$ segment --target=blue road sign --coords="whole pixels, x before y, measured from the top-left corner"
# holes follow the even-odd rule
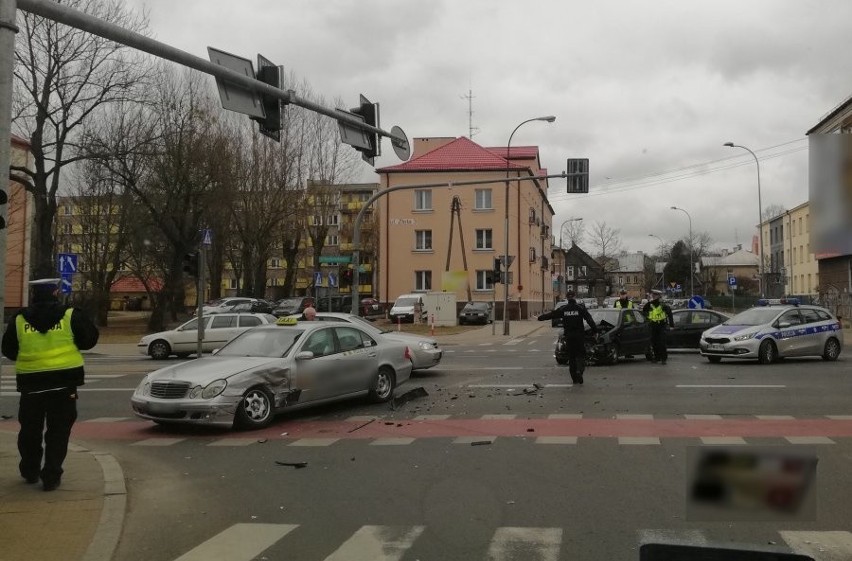
[[[61,277],[61,283],[60,290],[62,294],[71,294],[72,290],[72,273],[62,273]]]
[[[329,287],[336,287],[338,286],[337,279],[338,281],[337,276],[333,273],[329,273],[328,276]]]
[[[323,278],[321,272],[318,271],[314,273],[314,285],[317,286],[321,286],[323,282]]]
[[[57,269],[59,273],[65,274],[68,273],[76,273],[78,264],[78,255],[62,253],[57,255],[58,261]]]
[[[682,289],[681,285],[679,284],[678,283],[675,287],[676,292],[677,291],[681,291]]]
[[[202,244],[205,246],[211,246],[212,244],[212,230],[208,228],[203,230],[203,237]]]
[[[737,280],[735,276],[729,276],[728,279],[728,285],[731,287],[735,288],[737,285]]]
[[[705,305],[703,298],[699,296],[692,296],[688,302],[688,308],[693,309],[704,309]]]

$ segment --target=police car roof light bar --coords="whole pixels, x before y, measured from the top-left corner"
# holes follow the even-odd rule
[[[757,301],[757,305],[762,306],[785,305],[790,305],[797,306],[800,304],[800,300],[797,298],[781,298],[779,299],[760,299]]]

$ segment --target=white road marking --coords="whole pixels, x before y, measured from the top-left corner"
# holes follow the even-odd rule
[[[509,420],[516,419],[518,415],[512,414],[486,414],[481,417],[482,420]]]
[[[742,437],[720,436],[713,436],[709,437],[701,437],[702,444],[707,445],[745,445],[746,441]]]
[[[584,415],[580,414],[549,414],[547,418],[550,419],[582,419]]]
[[[100,417],[98,418],[88,419],[80,422],[100,423],[104,423],[117,422],[132,420],[132,417]]]
[[[502,344],[505,346],[516,345],[522,342],[522,339],[513,339],[515,340],[511,340],[505,343]]]
[[[150,446],[154,447],[165,446],[170,446],[187,440],[183,438],[151,438],[131,443],[132,446]]]
[[[378,416],[364,415],[359,415],[357,416],[351,416],[346,419],[347,422],[364,422],[377,420],[382,418]]]
[[[493,342],[488,342],[484,343],[481,343],[477,346],[489,346],[493,345]]]
[[[363,526],[334,552],[325,559],[325,561],[399,561],[422,533],[426,529],[422,526],[405,527],[401,526]]]
[[[755,417],[760,420],[794,420],[795,417],[787,415],[756,415]]]
[[[827,437],[823,436],[790,436],[784,438],[791,444],[809,445],[824,444],[835,444],[835,441]]]
[[[615,417],[618,420],[653,420],[653,414],[616,414]]]
[[[720,420],[723,418],[721,415],[713,414],[685,414],[684,418],[688,420]]]
[[[369,443],[371,444],[369,445],[382,446],[407,445],[413,443],[415,439],[410,437],[388,437],[386,438],[378,438]]]
[[[469,445],[475,442],[488,442],[493,444],[497,437],[495,436],[461,436],[453,440],[453,444],[465,444]]]
[[[329,446],[333,444],[339,440],[338,438],[305,438],[294,441],[287,446],[306,447],[320,447]]]
[[[826,417],[832,420],[852,420],[852,415],[827,415]]]
[[[657,437],[618,437],[618,445],[660,445],[660,439]]]
[[[570,445],[578,444],[578,437],[574,436],[544,436],[542,437],[537,437],[535,441],[536,444]]]
[[[495,389],[512,388],[532,388],[535,384],[532,382],[527,383],[521,382],[516,384],[472,384],[465,386],[468,388],[491,388]],[[573,384],[538,384],[544,388],[566,388],[573,387]]]
[[[796,553],[808,555],[819,561],[847,561],[852,558],[852,533],[845,531],[780,531],[779,533],[783,539]]]
[[[437,414],[433,415],[429,414],[422,415],[414,416],[413,420],[424,421],[429,421],[446,420],[450,418],[450,415],[443,415]]]
[[[239,523],[228,528],[179,557],[176,561],[249,561],[255,559],[263,552],[298,526],[287,524],[267,524]]]
[[[213,447],[236,447],[247,446],[257,442],[257,439],[247,438],[223,438],[215,441],[207,445]]]
[[[496,531],[489,548],[487,556],[488,561],[558,561],[562,538],[562,528],[533,528],[501,527]]]
[[[705,545],[708,541],[701,530],[685,529],[680,530],[672,529],[644,529],[638,531],[640,544],[649,543],[672,542],[688,545]]]
[[[677,384],[675,388],[706,388],[710,389],[715,388],[728,388],[741,389],[745,388],[750,389],[769,389],[786,388],[786,385],[775,385],[739,384],[741,385],[733,384],[698,384],[694,385],[682,384]]]

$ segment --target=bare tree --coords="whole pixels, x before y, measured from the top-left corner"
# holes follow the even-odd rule
[[[32,269],[35,276],[54,273],[53,257],[55,242],[53,237],[57,194],[62,185],[63,168],[88,157],[79,150],[79,130],[99,109],[117,101],[135,98],[144,86],[149,67],[139,53],[113,42],[21,10],[17,21],[22,32],[17,35],[14,73],[13,126],[16,133],[30,140],[34,169],[12,166],[13,175],[32,193],[35,210],[32,245]],[[122,2],[115,0],[68,0],[65,4],[108,22],[139,33],[147,32],[147,18],[132,11]]]
[[[768,221],[781,215],[785,213],[788,210],[783,205],[776,203],[772,203],[772,204],[765,206],[761,215],[763,222]]]
[[[615,257],[624,250],[619,229],[609,227],[606,222],[596,221],[592,226],[588,234],[591,246],[595,251],[595,258],[601,266],[605,274],[614,271],[619,266]]]
[[[569,248],[572,245],[581,246],[586,235],[584,222],[580,220],[572,220],[563,224],[561,232],[559,232],[560,242],[564,241]]]

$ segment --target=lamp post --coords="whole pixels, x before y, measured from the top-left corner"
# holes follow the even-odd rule
[[[760,247],[758,252],[759,262],[759,275],[761,280],[760,287],[761,297],[764,297],[764,262],[763,229],[762,224],[763,220],[762,213],[760,174],[759,160],[753,151],[744,146],[735,144],[732,142],[728,142],[723,145],[727,147],[741,148],[749,152],[755,160],[757,171],[758,208],[759,220],[758,222]]]
[[[674,206],[669,207],[673,210],[679,210],[683,212],[688,216],[689,222],[689,236],[690,268],[690,297],[694,296],[694,289],[693,280],[694,276],[693,259],[693,250],[692,223],[690,214],[685,210],[681,208]]]
[[[664,247],[664,243],[662,239],[658,236],[654,234],[648,234],[649,237],[653,237],[659,240],[660,244],[660,252],[662,258],[662,252]],[[666,289],[664,273],[664,266],[663,269],[661,282],[664,295],[666,293]]]
[[[570,218],[566,220],[561,224],[560,229],[560,235],[559,246],[563,256],[563,269],[560,273],[559,278],[560,278],[559,289],[559,299],[562,300],[562,289],[563,285],[567,287],[567,283],[565,279],[565,268],[567,265],[564,260],[565,255],[564,251],[563,240],[563,229],[565,225],[571,222],[576,222],[584,220],[582,217],[577,217],[575,218]]]
[[[503,318],[503,335],[509,335],[509,320],[508,311],[509,289],[508,279],[509,233],[509,192],[510,154],[512,138],[519,128],[527,123],[535,121],[543,121],[551,123],[556,120],[556,116],[544,116],[526,120],[517,125],[511,134],[507,143],[506,174],[504,204],[504,259],[503,259],[505,275],[504,281]]]
[[[560,249],[564,248],[563,243],[563,229],[565,225],[571,222],[576,222],[581,221],[583,220],[582,216],[577,218],[570,218],[564,221],[560,227],[560,240],[559,245]]]

